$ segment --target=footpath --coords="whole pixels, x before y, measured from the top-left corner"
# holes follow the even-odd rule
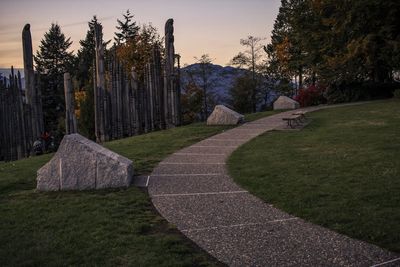
[[[174,153],[160,163],[154,170],[149,179],[148,190],[155,207],[169,222],[177,226],[178,230],[220,261],[230,266],[400,266],[400,255],[390,252],[368,243],[353,239],[295,217],[275,208],[247,192],[234,183],[227,173],[226,160],[235,149],[257,136],[271,130],[285,128],[287,123],[281,119],[294,111],[288,111],[247,123],[214,136]],[[301,109],[306,113],[333,106],[324,106]]]

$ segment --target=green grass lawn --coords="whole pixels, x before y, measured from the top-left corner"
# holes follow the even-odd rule
[[[323,110],[308,115],[313,121],[301,131],[269,132],[242,146],[232,154],[229,160],[229,172],[237,183],[259,197],[281,209],[312,222],[352,237],[369,242],[400,253],[400,100],[389,100],[375,102],[358,106],[352,106]]]
[[[253,113],[245,114],[245,120],[246,122],[250,122],[264,117],[276,114],[281,112],[285,110],[270,110],[266,111]]]
[[[111,266],[120,265],[143,266],[212,266],[221,264],[194,245],[158,215],[146,193],[134,187],[126,189],[77,192],[61,192],[43,193],[35,192],[36,182],[36,171],[50,159],[52,154],[7,163],[0,163],[0,266],[57,266],[66,265]],[[186,126],[152,133],[107,143],[105,146],[133,160],[136,174],[146,174],[167,155],[181,148],[231,127],[207,127],[202,124],[194,124]]]

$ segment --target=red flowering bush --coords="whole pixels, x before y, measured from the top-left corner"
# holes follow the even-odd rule
[[[303,107],[317,105],[326,103],[326,99],[323,94],[324,94],[325,89],[326,88],[318,86],[312,85],[304,89],[300,89],[297,96],[296,95],[294,99],[299,102],[300,106]]]

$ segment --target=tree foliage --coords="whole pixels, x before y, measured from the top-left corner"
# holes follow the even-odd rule
[[[158,48],[162,52],[162,40],[155,27],[150,24],[144,24],[133,38],[130,39],[125,42],[114,47],[116,50],[118,57],[123,60],[124,64],[129,72],[132,68],[136,70],[135,71],[139,80],[143,78],[144,74],[144,70],[147,62],[148,63],[152,53],[153,48]]]
[[[134,16],[135,15],[131,14],[129,8],[124,15],[123,13],[123,15],[124,21],[117,19],[117,25],[116,27],[118,31],[116,33],[115,31],[115,35],[114,39],[117,45],[119,45],[127,42],[135,38],[138,34],[140,27],[136,25],[136,21],[133,20]]]
[[[262,76],[260,75],[261,71],[264,66],[261,60],[262,56],[262,50],[263,46],[261,44],[262,38],[253,36],[249,36],[245,39],[241,39],[240,44],[245,47],[244,52],[240,52],[232,59],[230,64],[237,66],[240,68],[246,67],[251,73],[250,87],[252,88],[251,93],[251,98],[250,100],[252,108],[252,112],[255,112],[257,108],[257,98],[258,88],[260,84],[260,77],[262,80]]]
[[[274,24],[270,43],[265,48],[268,58],[268,65],[269,71],[276,79],[290,83],[296,79],[298,83],[298,88],[302,88],[304,83],[315,85],[316,82],[325,84],[330,88],[343,84],[371,82],[380,83],[393,81],[393,75],[400,70],[400,21],[400,2],[393,0],[386,1],[380,0],[363,1],[359,0],[347,0],[341,1],[329,0],[325,1],[317,0],[282,0],[280,9]]]
[[[234,110],[241,113],[249,113],[253,111],[252,100],[253,89],[252,80],[252,74],[248,73],[244,75],[237,78],[234,83],[230,90],[230,97],[231,95],[230,104]]]
[[[204,54],[199,58],[195,56],[196,63],[196,67],[185,71],[188,76],[189,82],[189,86],[194,86],[202,90],[202,99],[201,120],[205,121],[208,117],[216,103],[214,88],[217,84],[217,78],[213,74],[213,60],[208,54]]]
[[[94,27],[96,23],[100,24],[99,23],[96,16],[93,16],[92,20],[88,24],[89,29],[87,31],[85,39],[79,41],[80,45],[80,48],[77,53],[78,65],[77,74],[76,72],[76,77],[79,82],[80,87],[87,83],[92,83],[93,75],[93,70],[95,59],[95,38]]]
[[[62,132],[56,132],[59,127],[60,122],[65,115],[65,105],[63,85],[63,74],[66,72],[71,72],[74,68],[75,61],[72,52],[68,51],[68,50],[72,43],[69,38],[66,38],[59,25],[52,23],[48,32],[46,32],[39,46],[39,49],[34,57],[36,65],[36,69],[41,75],[41,82],[42,98],[45,126],[46,131],[51,131],[56,133],[53,134],[62,136]]]
[[[94,89],[95,53],[95,37],[94,28],[96,24],[102,24],[98,21],[96,16],[93,16],[92,20],[88,24],[88,28],[85,39],[79,41],[81,47],[78,51],[77,55],[78,67],[75,76],[77,83],[77,88],[74,90],[79,90],[79,94],[83,97],[76,99],[80,107],[80,113],[78,119],[78,126],[79,132],[90,139],[94,139]]]
[[[182,113],[183,119],[183,123],[186,124],[201,120],[203,116],[198,116],[203,114],[204,93],[202,89],[192,82],[189,82],[186,86],[182,88],[183,90],[181,97]]]

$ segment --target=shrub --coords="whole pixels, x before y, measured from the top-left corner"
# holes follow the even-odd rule
[[[324,96],[325,88],[320,86],[319,86],[312,85],[307,88],[303,89],[300,89],[298,94],[294,99],[299,102],[301,107],[303,107],[322,104],[326,103],[326,100]]]
[[[332,84],[327,90],[325,95],[329,104],[367,100],[388,98],[392,96],[395,88],[399,86],[394,83],[389,83],[367,82],[362,83],[360,82],[354,82],[346,83],[348,82],[343,82],[339,84]]]

